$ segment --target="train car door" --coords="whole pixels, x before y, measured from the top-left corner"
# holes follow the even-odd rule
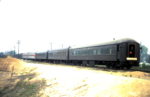
[[[139,58],[138,59],[139,55],[137,52],[139,52],[139,51],[137,46],[139,46],[134,43],[128,43],[128,47],[127,58],[125,58],[129,61],[137,61]]]
[[[128,47],[128,57],[135,57],[135,44],[129,44]]]
[[[118,44],[117,47],[117,59],[118,61],[122,61],[122,62],[126,60],[126,50],[127,52],[126,48],[126,44],[124,43],[120,44]]]
[[[126,44],[127,45],[126,43],[122,43],[120,46],[120,54],[121,58],[120,56],[120,61],[125,62],[126,60],[126,56],[127,48]]]
[[[120,51],[119,45],[118,43],[117,46],[117,61],[121,60],[120,59],[120,52],[119,49]]]

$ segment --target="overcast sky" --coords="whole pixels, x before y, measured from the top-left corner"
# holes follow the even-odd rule
[[[132,38],[144,44],[150,48],[150,1],[148,0],[0,0],[0,51],[5,51],[14,49],[15,45],[17,49],[17,40],[21,41],[20,47],[22,52],[43,51],[50,49],[50,45],[52,42],[53,49],[60,48],[64,47],[73,46],[78,46],[88,44],[94,44],[112,40],[115,36],[116,39],[125,38]]]

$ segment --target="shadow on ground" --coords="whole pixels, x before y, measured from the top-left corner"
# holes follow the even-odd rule
[[[40,91],[45,88],[46,84],[46,81],[43,79],[37,79],[36,76],[37,78],[37,74],[31,71],[29,72],[28,72],[18,75],[13,75],[12,77],[2,78],[0,81],[0,83],[3,83],[3,86],[0,87],[0,97],[39,97],[43,94],[40,94]],[[4,71],[3,74],[5,74]],[[7,72],[6,73],[7,75]]]

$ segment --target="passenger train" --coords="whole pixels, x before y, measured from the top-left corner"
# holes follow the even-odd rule
[[[140,46],[138,42],[132,39],[121,39],[119,40],[115,40],[108,42],[95,45],[80,47],[72,48],[70,47],[65,49],[53,50],[47,52],[37,53],[30,53],[22,54],[22,58],[25,59],[33,60],[46,61],[52,62],[54,63],[63,62],[71,64],[74,64],[88,66],[101,65],[105,65],[109,68],[125,68],[129,69],[133,66],[137,66],[139,65],[140,57]]]

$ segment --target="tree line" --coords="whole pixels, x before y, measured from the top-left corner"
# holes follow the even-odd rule
[[[148,47],[147,47],[144,45],[140,45],[141,48],[140,53],[140,61],[142,62],[146,62],[150,63],[150,54],[148,54]]]

